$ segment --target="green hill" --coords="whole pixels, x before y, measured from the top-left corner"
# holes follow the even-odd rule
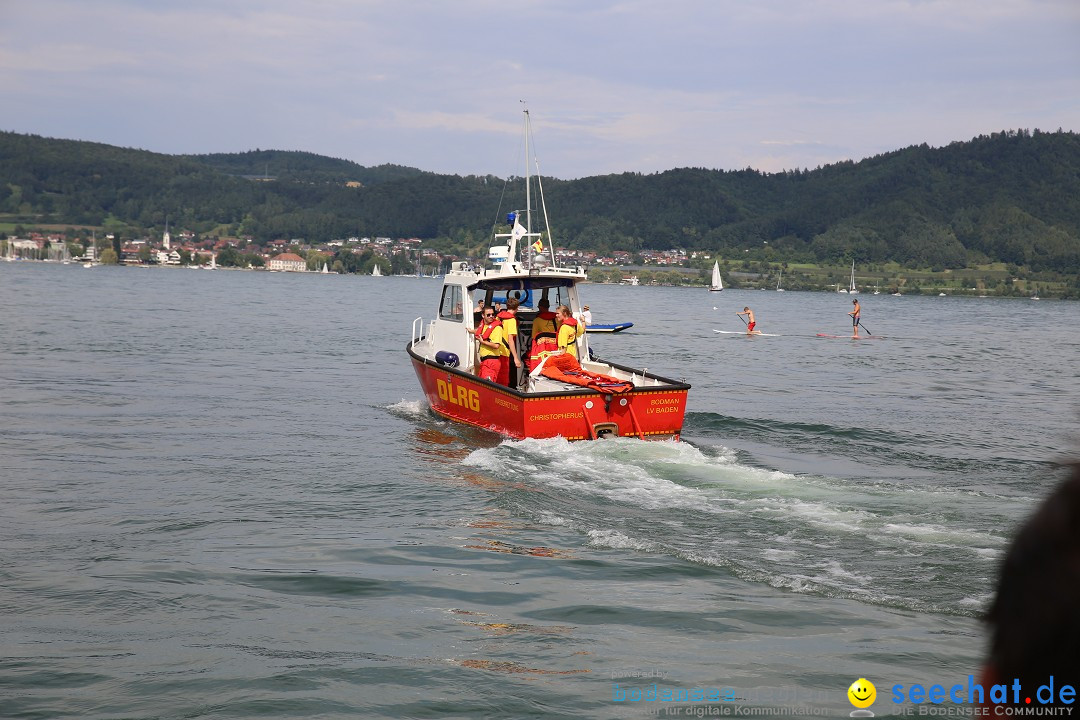
[[[914,268],[960,268],[995,262],[1024,266],[1036,271],[1080,272],[1080,137],[1075,132],[1006,131],[938,148],[917,145],[857,162],[842,162],[811,170],[774,173],[683,168],[652,174],[625,173],[567,181],[547,179],[544,187],[553,220],[556,244],[601,251],[680,248],[705,250],[755,260],[847,265],[891,262]],[[500,215],[506,182],[494,177],[440,175],[390,164],[369,169],[348,161],[301,152],[262,150],[232,154],[172,156],[99,144],[0,132],[0,222],[120,227],[134,233],[162,227],[167,215],[172,226],[204,233],[223,227],[261,242],[283,237],[319,242],[355,235],[442,238],[476,246],[484,241]]]
[[[254,179],[291,181],[336,184],[354,182],[367,186],[395,180],[414,178],[424,174],[422,170],[396,165],[385,165],[369,168],[350,161],[297,151],[256,150],[242,153],[195,155],[183,156],[194,161],[224,173]]]

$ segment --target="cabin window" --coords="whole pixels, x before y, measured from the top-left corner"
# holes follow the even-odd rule
[[[550,311],[554,312],[560,305],[570,305],[570,301],[568,288],[560,287],[547,288],[543,292],[544,296],[548,299]],[[535,299],[539,301],[539,295]]]
[[[460,322],[464,321],[463,295],[461,286],[454,285],[448,285],[443,288],[443,292],[439,315],[440,319]]]

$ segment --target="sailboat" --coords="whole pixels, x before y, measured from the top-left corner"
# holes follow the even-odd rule
[[[329,274],[327,263],[324,262],[324,263],[320,272],[322,274]]]
[[[780,272],[778,279],[776,290],[778,292],[784,292],[784,288],[781,288],[782,274],[782,269],[781,267]]]
[[[854,259],[852,262],[850,284],[848,294],[856,294],[859,292],[856,288],[855,283],[855,277],[854,273],[855,265]]]
[[[714,266],[712,270],[711,285],[710,283],[709,291],[713,291],[718,292],[723,290],[723,288],[718,261],[714,261]]]
[[[377,277],[381,277],[382,275],[380,268],[378,264],[375,264],[372,271],[371,275]]]

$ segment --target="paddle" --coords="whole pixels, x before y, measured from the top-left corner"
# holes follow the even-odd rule
[[[748,326],[748,323],[745,317],[738,313],[735,314],[744,322],[744,325]]]
[[[865,332],[866,331],[867,335],[871,336],[874,334],[866,328],[862,323],[860,318],[859,322],[858,323],[858,327],[862,328]]]

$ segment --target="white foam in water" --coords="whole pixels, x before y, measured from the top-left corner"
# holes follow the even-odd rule
[[[656,542],[637,540],[615,530],[590,530],[588,534],[590,538],[591,544],[601,547],[606,547],[616,549],[631,549],[645,551],[658,551],[662,549]]]
[[[700,507],[706,498],[700,490],[686,487],[661,476],[658,470],[667,467],[680,468],[705,460],[698,449],[683,443],[664,442],[644,443],[634,439],[617,439],[586,443],[571,443],[561,438],[505,441],[496,448],[474,450],[462,463],[482,468],[497,476],[513,472],[516,476],[525,471],[536,480],[560,489],[595,494],[650,509],[677,507]],[[506,463],[508,453],[514,453],[514,463]]]
[[[402,399],[402,400],[387,407],[387,409],[397,414],[409,417],[414,417],[425,416],[428,414],[429,404],[424,400],[408,400]]]
[[[862,510],[844,509],[817,502],[809,502],[794,498],[771,498],[766,500],[748,502],[746,511],[764,515],[768,515],[778,519],[796,517],[808,522],[831,529],[850,533],[863,531],[867,522],[875,517],[872,513]]]
[[[817,567],[824,571],[829,579],[837,579],[842,580],[845,585],[854,582],[861,584],[867,584],[871,582],[872,578],[845,569],[838,561],[832,560],[827,560]],[[823,580],[826,578],[817,578]]]
[[[938,525],[915,523],[888,523],[882,526],[881,531],[898,534],[921,542],[969,547],[973,545],[1000,547],[1007,541],[1003,538],[965,528],[947,527]]]
[[[959,551],[982,566],[996,559],[1006,539],[959,520],[965,496],[949,498],[935,488],[923,493],[904,484],[814,475],[798,475],[741,464],[728,448],[699,448],[687,443],[639,441],[627,438],[575,443],[558,439],[505,440],[495,447],[474,450],[462,461],[500,479],[528,477],[531,483],[546,486],[572,504],[564,511],[536,508],[537,521],[583,533],[595,547],[669,554],[692,562],[726,568],[741,578],[799,592],[819,593],[917,609],[967,611],[955,599],[941,604],[914,596],[895,576],[895,563],[926,563],[935,567],[950,567]]]
[[[974,596],[964,597],[958,603],[963,606],[978,610],[988,607],[989,603],[993,596],[992,593],[985,593]]]
[[[552,526],[556,526],[573,527],[573,522],[567,518],[558,515],[552,512],[545,510],[540,512],[538,521],[544,524]]]

